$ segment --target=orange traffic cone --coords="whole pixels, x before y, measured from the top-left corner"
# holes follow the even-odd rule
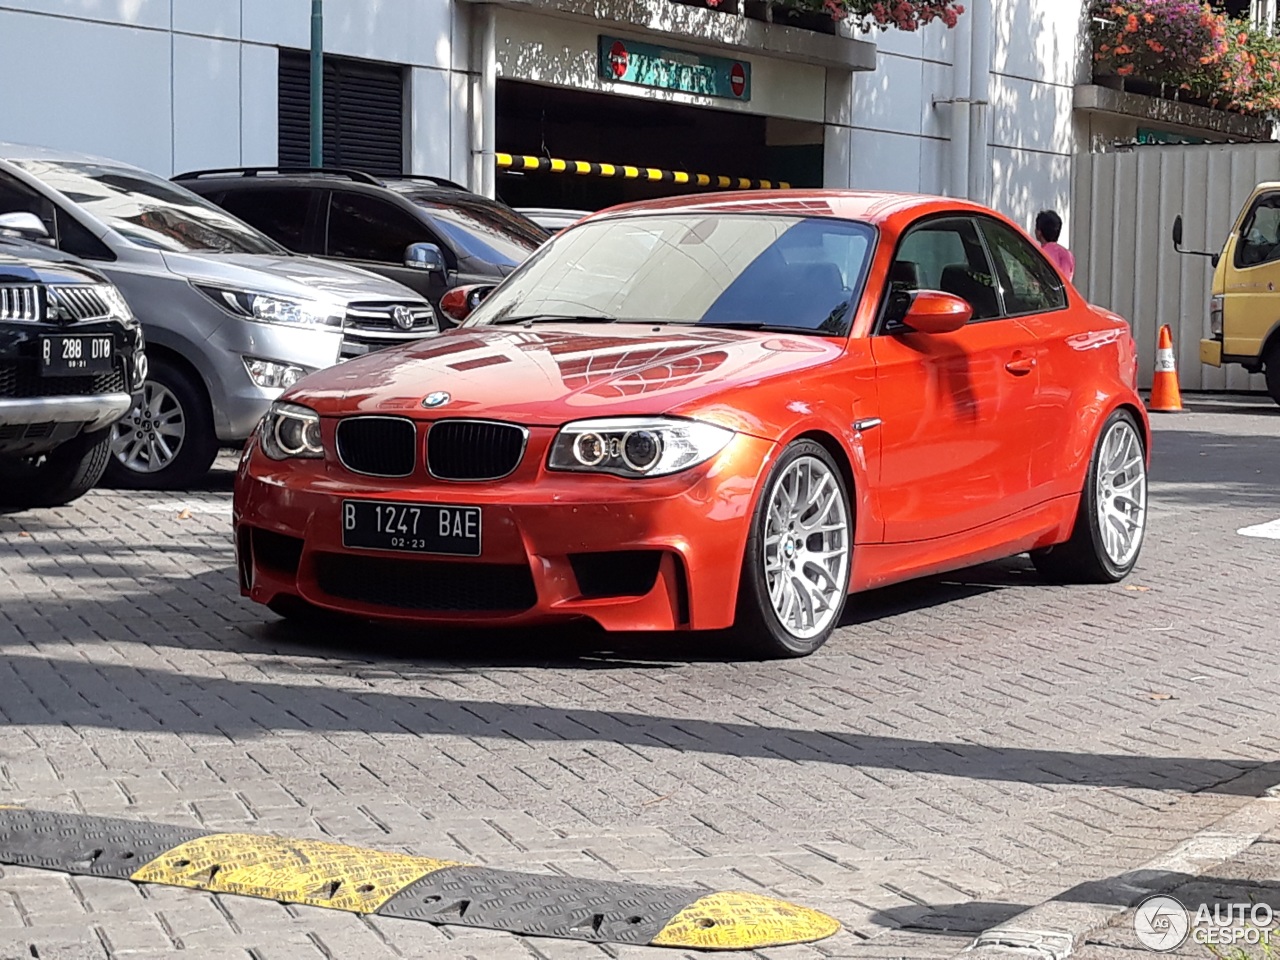
[[[1154,376],[1149,405],[1150,412],[1185,412],[1181,399],[1173,347],[1173,341],[1170,326],[1166,324],[1160,328]]]

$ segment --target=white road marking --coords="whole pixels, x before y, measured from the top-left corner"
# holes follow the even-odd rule
[[[1280,540],[1280,518],[1266,523],[1245,527],[1238,530],[1237,533],[1242,536],[1278,540]]]

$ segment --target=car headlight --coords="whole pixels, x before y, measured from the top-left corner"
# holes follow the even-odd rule
[[[665,417],[621,418],[576,421],[562,427],[551,447],[548,466],[552,470],[604,473],[633,478],[665,476],[699,465],[721,452],[735,436],[734,431],[706,422]]]
[[[321,302],[297,299],[236,289],[197,284],[195,288],[223,309],[236,316],[261,322],[308,326],[326,326],[342,328],[343,316],[333,305]]]
[[[260,440],[263,451],[270,459],[281,460],[295,458],[318,459],[324,456],[319,415],[308,408],[296,404],[277,402],[270,409],[260,424]]]
[[[1224,295],[1213,295],[1210,301],[1210,328],[1211,336],[1216,339],[1221,339],[1223,335]]]
[[[261,388],[270,388],[287,389],[310,372],[308,368],[296,365],[246,356],[242,358],[249,376],[255,385]]]
[[[124,296],[114,284],[103,284],[95,287],[96,292],[100,295],[110,309],[112,317],[127,321],[133,319],[134,315]]]

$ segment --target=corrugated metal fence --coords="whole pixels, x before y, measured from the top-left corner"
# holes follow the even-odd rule
[[[1185,248],[1219,251],[1239,211],[1258,182],[1280,179],[1280,144],[1243,144],[1239,145],[1143,146],[1121,152],[1077,155],[1072,216],[1072,247],[1077,259],[1076,285],[1087,298],[1130,319],[1140,348],[1142,386],[1150,386],[1159,327],[1167,322],[1173,330],[1180,383],[1184,390],[1265,390],[1261,376],[1250,376],[1236,365],[1217,369],[1199,364],[1198,342],[1207,332],[1212,270],[1209,259],[1178,255],[1170,239],[1175,216],[1184,216]]]

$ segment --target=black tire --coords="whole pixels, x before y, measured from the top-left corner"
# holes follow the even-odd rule
[[[1280,405],[1280,340],[1276,340],[1269,349],[1264,359],[1264,370],[1265,380],[1268,392],[1276,403]]]
[[[1125,578],[1131,572],[1141,552],[1141,541],[1145,534],[1145,517],[1136,552],[1123,566],[1112,560],[1105,548],[1096,504],[1099,496],[1099,464],[1105,439],[1118,421],[1127,423],[1145,452],[1142,432],[1133,414],[1126,410],[1117,410],[1107,419],[1098,435],[1090,462],[1071,538],[1063,544],[1032,552],[1031,557],[1036,569],[1045,579],[1060,583],[1115,583]],[[1144,458],[1142,467],[1143,479],[1144,507],[1146,500],[1146,467]]]
[[[110,453],[110,430],[81,435],[63,444],[41,458],[24,459],[17,462],[0,462],[0,504],[10,508],[58,507],[70,503],[84,495],[100,481],[106,468]]]
[[[147,384],[159,384],[171,394],[179,406],[186,428],[176,454],[170,463],[161,469],[150,473],[131,468],[113,451],[106,472],[106,480],[111,486],[127,489],[171,490],[188,488],[202,479],[208,472],[219,450],[219,444],[214,430],[211,405],[203,383],[184,368],[162,358],[156,358],[151,361]],[[121,425],[130,424],[137,408],[126,416]]]
[[[779,483],[790,466],[802,458],[812,458],[824,464],[835,480],[844,510],[846,526],[845,539],[847,553],[845,579],[852,560],[853,520],[848,489],[839,466],[827,450],[816,442],[801,440],[786,448],[770,471],[752,518],[750,532],[743,561],[733,635],[735,641],[763,659],[795,658],[809,656],[825,643],[838,625],[847,599],[847,591],[841,593],[834,614],[826,628],[813,637],[800,638],[782,624],[769,596],[765,567],[764,540],[770,501]]]

